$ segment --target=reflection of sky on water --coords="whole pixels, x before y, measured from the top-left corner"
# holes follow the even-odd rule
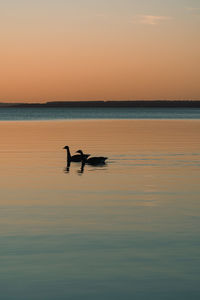
[[[144,108],[138,107],[134,108],[128,107],[130,108],[97,108],[67,108],[63,107],[47,108],[20,108],[22,107],[15,108],[11,108],[1,107],[0,112],[0,120],[5,120],[9,121],[18,120],[27,120],[31,121],[36,120],[60,120],[67,119],[65,120],[84,119],[200,119],[200,108]]]
[[[72,122],[4,122],[0,124],[1,133],[0,166],[0,261],[1,265],[0,276],[0,286],[2,299],[42,299],[143,299],[198,299],[199,291],[199,214],[200,144],[199,139],[200,125],[199,121],[74,121]],[[66,153],[62,148],[66,143],[71,145],[72,154],[80,147],[95,155],[105,155],[109,157],[107,165],[100,167],[85,166],[84,173],[79,173],[82,164],[72,163],[68,175],[63,171],[66,166]]]

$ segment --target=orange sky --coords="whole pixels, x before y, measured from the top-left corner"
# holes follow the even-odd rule
[[[28,1],[23,0],[17,1],[11,0],[0,4],[0,29],[1,37],[0,60],[1,67],[0,102],[37,102],[59,100],[92,100],[177,99],[200,99],[200,41],[199,37],[200,23],[200,6],[196,0],[163,1],[154,0],[132,1],[127,0],[121,1],[116,0],[98,1],[84,0],[72,1],[48,1],[44,0]]]

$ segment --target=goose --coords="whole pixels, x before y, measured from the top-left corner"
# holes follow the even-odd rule
[[[80,162],[85,159],[86,159],[91,155],[89,154],[85,154],[81,153],[83,154],[78,154],[71,156],[70,149],[69,151],[69,146],[66,146],[62,149],[66,149],[67,153],[67,161],[70,162]]]
[[[76,150],[76,153],[80,153],[80,154],[82,158],[82,162],[83,164],[96,165],[103,165],[105,164],[105,160],[109,159],[106,157],[92,157],[88,158],[84,156],[86,155],[84,155],[82,150],[78,150],[77,152]]]

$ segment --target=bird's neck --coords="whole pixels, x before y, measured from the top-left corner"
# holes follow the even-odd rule
[[[80,153],[81,155],[82,164],[86,164],[85,163],[87,159],[84,155],[83,152]]]
[[[82,151],[80,153],[82,160],[84,159],[84,155]]]
[[[67,153],[67,160],[69,161],[71,158],[71,156],[69,148],[66,149]]]

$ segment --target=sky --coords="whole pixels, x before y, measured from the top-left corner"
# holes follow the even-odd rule
[[[0,85],[0,102],[33,102],[79,100],[119,100],[186,99],[200,100],[200,0],[194,0],[71,0],[0,0],[0,68],[1,72]]]

